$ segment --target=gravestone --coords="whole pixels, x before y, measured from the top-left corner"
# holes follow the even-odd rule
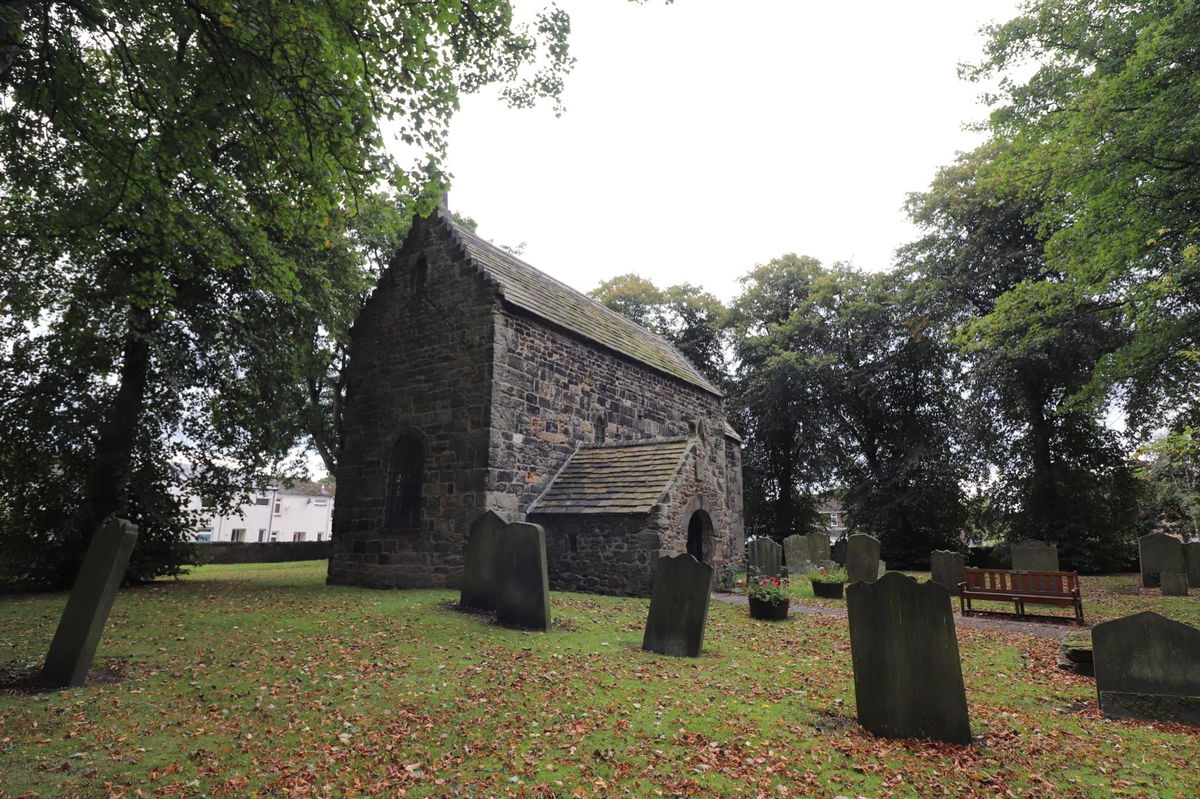
[[[495,602],[498,622],[502,624],[550,630],[551,617],[544,529],[540,525],[516,522],[508,524],[500,535],[496,546],[495,563]]]
[[[830,550],[831,560],[835,563],[841,566],[845,566],[846,562],[847,538],[841,537],[836,540],[831,546]]]
[[[43,679],[54,686],[74,687],[83,685],[100,640],[103,630],[138,536],[138,527],[125,520],[116,519],[99,528],[92,538],[48,651],[41,674]]]
[[[672,656],[698,657],[701,652],[709,603],[712,567],[698,561],[692,555],[684,553],[673,557],[663,557],[658,560],[648,616],[642,646],[644,650]]]
[[[1189,596],[1189,583],[1188,574],[1181,572],[1160,572],[1161,592],[1162,596]]]
[[[938,550],[931,553],[931,580],[947,588],[951,594],[957,595],[959,591],[959,586],[965,579],[965,563],[963,555],[957,552],[944,550]]]
[[[795,576],[804,574],[810,569],[812,562],[808,541],[805,536],[797,535],[790,535],[784,539],[783,546],[786,569],[789,576]]]
[[[747,544],[748,558],[748,580],[754,577],[773,576],[781,576],[783,549],[779,544],[768,538],[759,538]]]
[[[1011,569],[1018,571],[1059,571],[1058,546],[1035,540],[1026,540],[1014,544],[1011,548]]]
[[[1099,624],[1092,629],[1093,657],[1099,703],[1104,715],[1113,718],[1130,718],[1200,725],[1200,630],[1151,612],[1142,613]]]
[[[1200,586],[1200,542],[1190,542],[1182,545],[1182,549],[1185,569],[1190,586]]]
[[[846,590],[858,722],[868,731],[888,738],[928,738],[966,745],[971,739],[967,705],[949,593],[945,587],[935,582],[920,582],[897,572],[887,573],[875,583],[853,582]]]
[[[847,539],[846,566],[849,584],[859,581],[868,582],[873,582],[879,578],[880,545],[879,541],[873,537],[865,534],[853,534]]]
[[[1165,571],[1176,572],[1185,572],[1182,543],[1175,537],[1160,533],[1152,533],[1139,538],[1139,555],[1142,584],[1144,588],[1160,587],[1160,574]]]
[[[465,548],[464,569],[460,597],[460,607],[487,610],[495,610],[495,560],[498,541],[508,523],[493,511],[489,510],[472,522]]]
[[[809,560],[816,565],[824,565],[831,562],[831,549],[828,534],[811,532],[805,536],[808,544],[809,556]]]

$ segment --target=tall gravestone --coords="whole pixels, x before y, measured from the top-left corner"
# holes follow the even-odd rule
[[[836,540],[830,547],[831,560],[838,565],[845,566],[846,562],[847,538],[841,537]]]
[[[1160,533],[1152,533],[1139,538],[1139,555],[1142,584],[1144,588],[1160,587],[1160,574],[1165,571],[1170,572],[1185,572],[1183,557],[1183,546],[1180,540],[1172,536]]]
[[[460,607],[491,611],[496,608],[495,560],[498,542],[508,523],[493,511],[489,510],[472,522],[465,548],[464,569],[460,597]]]
[[[100,528],[93,536],[48,651],[41,675],[50,684],[62,687],[83,685],[138,536],[138,527],[125,520],[116,519]]]
[[[1104,715],[1113,718],[1132,718],[1200,725],[1200,630],[1151,612],[1145,612],[1096,625],[1092,631],[1093,657],[1099,704]]]
[[[1013,570],[1022,571],[1059,571],[1059,562],[1057,546],[1036,540],[1026,540],[1014,544],[1011,548],[1011,566]]]
[[[1189,583],[1192,587],[1200,587],[1200,542],[1190,542],[1182,545],[1182,549],[1185,571],[1187,575]]]
[[[820,565],[828,564],[832,560],[830,544],[828,536],[824,533],[817,533],[808,533],[805,537],[808,544],[809,554],[809,558],[812,563]]]
[[[876,583],[856,582],[846,588],[858,722],[873,734],[891,738],[929,738],[963,745],[971,740],[967,705],[949,593],[940,583],[918,581],[897,572],[886,573]]]
[[[495,563],[495,597],[497,620],[501,624],[550,630],[551,617],[544,529],[539,524],[509,523],[500,535],[496,548]]]
[[[642,646],[644,650],[672,656],[698,657],[701,652],[709,604],[713,567],[698,561],[691,555],[686,553],[671,557],[663,557],[658,560],[648,616]]]
[[[861,582],[875,582],[879,576],[880,544],[878,540],[871,536],[864,534],[855,534],[850,536],[847,541],[846,560],[846,567],[849,583]]]
[[[809,543],[805,536],[797,535],[789,535],[783,541],[784,556],[787,573],[791,576],[801,575],[807,572],[812,564]]]
[[[1165,571],[1160,573],[1161,592],[1163,596],[1189,596],[1189,584],[1188,575],[1183,572],[1167,572]]]
[[[932,581],[944,586],[953,595],[957,595],[960,590],[959,586],[965,579],[965,563],[963,555],[958,552],[943,550],[938,550],[931,553],[931,577]]]
[[[782,560],[783,550],[779,544],[768,538],[759,538],[747,544],[748,558],[748,578],[767,576],[780,576],[782,572]]]

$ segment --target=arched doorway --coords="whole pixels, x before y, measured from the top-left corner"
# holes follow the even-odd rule
[[[707,543],[711,542],[713,529],[711,518],[705,510],[696,510],[691,516],[688,523],[686,551],[701,562],[705,562]]]

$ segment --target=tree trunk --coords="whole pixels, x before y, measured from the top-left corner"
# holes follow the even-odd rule
[[[152,320],[149,310],[131,306],[128,316],[118,387],[109,411],[99,427],[94,455],[86,476],[81,502],[67,535],[78,544],[74,553],[81,560],[94,533],[103,522],[122,508],[124,492],[128,484],[133,451],[143,412],[150,368],[150,339]]]
[[[1023,387],[1030,425],[1031,483],[1027,510],[1033,532],[1045,540],[1056,525],[1056,516],[1058,504],[1056,479],[1052,449],[1053,424],[1048,417],[1040,384],[1028,380]]]

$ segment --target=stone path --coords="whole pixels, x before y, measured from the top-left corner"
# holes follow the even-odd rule
[[[995,616],[976,616],[964,617],[955,613],[955,625],[975,629],[1022,634],[1051,639],[1060,639],[1071,632],[1077,632],[1088,627],[1079,627],[1064,617],[1064,621],[1027,622]],[[847,614],[846,608],[837,608],[791,603],[790,608],[792,613],[846,618]],[[724,593],[712,593],[713,599],[731,604],[745,605],[749,602],[744,595]]]

